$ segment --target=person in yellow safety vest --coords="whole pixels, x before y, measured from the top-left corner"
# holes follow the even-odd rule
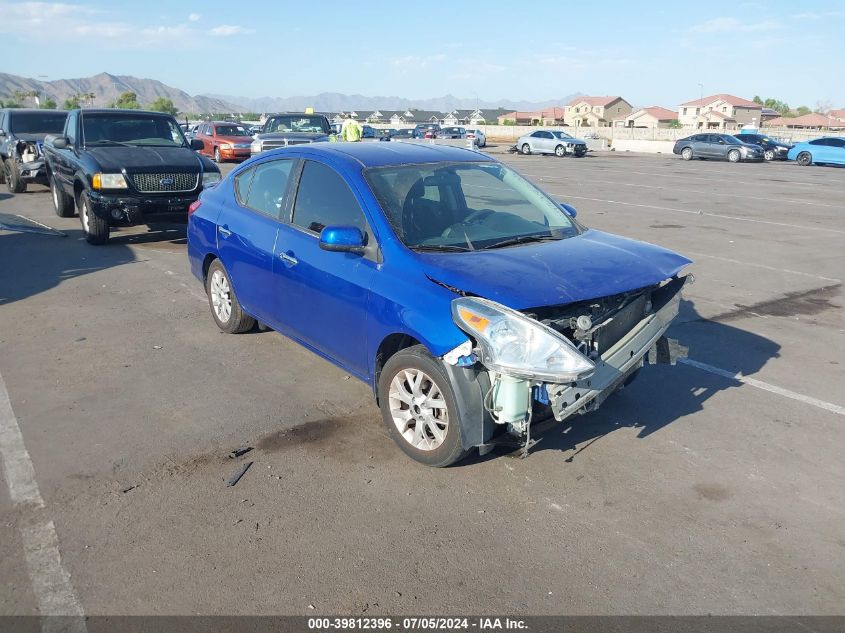
[[[342,124],[340,136],[342,140],[350,142],[357,142],[361,141],[362,135],[362,129],[359,123],[354,119],[349,114]]]

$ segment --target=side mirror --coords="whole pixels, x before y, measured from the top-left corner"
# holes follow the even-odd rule
[[[204,143],[202,140],[193,138],[195,139],[190,139],[190,146],[192,150],[200,150],[204,149]]]
[[[358,227],[348,226],[327,226],[321,231],[319,245],[322,250],[337,252],[363,253],[366,242],[366,238]]]
[[[560,206],[565,213],[574,219],[577,215],[577,210],[569,204],[564,203],[560,203]]]
[[[53,147],[56,149],[67,149],[69,146],[69,139],[64,136],[56,136],[53,141]]]

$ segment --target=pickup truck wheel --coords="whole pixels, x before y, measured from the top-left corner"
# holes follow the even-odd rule
[[[468,453],[463,447],[461,442],[456,399],[449,379],[440,361],[434,358],[423,345],[418,345],[399,351],[388,360],[382,370],[378,386],[380,406],[384,422],[392,438],[404,452],[414,460],[429,466],[440,467],[448,466],[464,458]]]
[[[54,210],[57,216],[65,218],[72,217],[75,212],[73,198],[64,192],[58,183],[55,174],[50,179],[51,193],[53,202]]]
[[[82,227],[86,240],[93,245],[103,245],[107,243],[109,239],[110,228],[107,222],[94,214],[91,210],[91,204],[85,192],[81,191],[77,199],[77,206]]]
[[[5,160],[5,178],[8,190],[13,194],[24,193],[27,189],[27,183],[22,180],[20,174],[17,163],[11,158]]]
[[[213,318],[220,329],[225,332],[232,334],[241,333],[251,330],[255,324],[255,320],[244,312],[241,307],[233,288],[227,272],[220,260],[214,260],[208,270],[206,281],[206,289]]]
[[[1,154],[0,156],[0,184],[4,184],[6,182],[5,167],[5,158],[4,160]]]

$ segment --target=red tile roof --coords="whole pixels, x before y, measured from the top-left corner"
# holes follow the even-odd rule
[[[837,110],[832,110],[830,111],[830,115],[836,118],[840,118],[845,119],[845,109],[835,109]]]
[[[550,118],[561,119],[564,115],[564,109],[561,107],[552,107],[530,112],[527,111],[523,112],[520,111],[507,113],[499,116],[504,119],[539,119]]]
[[[761,109],[761,105],[745,99],[732,95],[722,93],[687,102],[681,104],[681,106],[704,106],[718,100],[722,100],[733,106],[746,107],[750,108]]]
[[[631,114],[626,118],[630,118],[639,112],[645,112],[652,116],[659,121],[666,120],[673,120],[678,118],[678,113],[659,106],[649,106],[641,109]]]
[[[581,103],[585,103],[591,106],[605,106],[621,98],[620,96],[583,96],[574,99],[567,104],[569,106],[573,106]]]
[[[805,127],[830,127],[841,128],[845,127],[845,123],[836,120],[836,118],[816,113],[811,113],[797,117],[780,117],[767,121],[766,125],[772,127],[792,127],[796,126]]]

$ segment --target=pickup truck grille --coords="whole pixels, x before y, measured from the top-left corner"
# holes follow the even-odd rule
[[[262,141],[261,147],[263,151],[270,149],[274,149],[292,145],[305,144],[313,142],[309,140],[294,139],[286,140],[268,140]]]
[[[195,190],[198,184],[199,174],[195,173],[174,172],[172,173],[141,173],[131,174],[130,177],[134,186],[138,191],[146,193],[154,193],[187,192]]]

